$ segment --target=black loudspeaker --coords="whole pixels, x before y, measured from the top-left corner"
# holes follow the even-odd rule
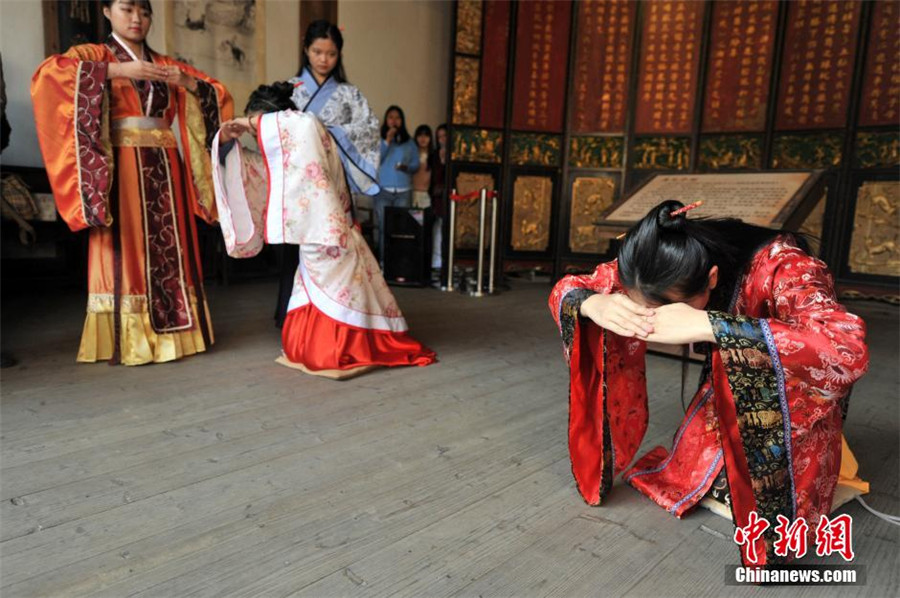
[[[385,278],[388,283],[415,286],[426,286],[430,280],[431,242],[432,236],[433,218],[432,209],[391,207],[384,207],[384,260]]]

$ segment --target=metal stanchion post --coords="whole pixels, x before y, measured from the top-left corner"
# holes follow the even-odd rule
[[[476,289],[474,293],[475,298],[483,296],[483,279],[484,259],[485,237],[485,221],[486,213],[487,189],[483,187],[480,192],[479,203],[479,237],[478,250],[477,273]]]
[[[453,282],[454,272],[455,227],[456,211],[456,202],[453,198],[457,195],[456,189],[452,189],[449,204],[450,213],[449,216],[449,232],[448,239],[449,243],[448,250],[447,277],[446,291],[451,292],[454,290]]]
[[[498,205],[498,195],[495,190],[492,195],[491,227],[490,246],[489,277],[488,290],[488,294],[494,294],[495,270],[495,261],[497,250],[497,227]]]

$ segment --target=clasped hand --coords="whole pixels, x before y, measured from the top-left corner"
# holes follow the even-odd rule
[[[254,117],[238,117],[223,123],[220,128],[219,136],[221,141],[228,141],[237,139],[244,134],[249,134],[255,136],[258,128],[259,116]]]
[[[197,90],[197,81],[176,65],[162,65],[147,61],[130,61],[121,63],[110,63],[108,75],[111,78],[126,78],[134,80],[141,80],[160,81],[185,88],[192,92]]]
[[[623,294],[598,294],[590,297],[581,304],[581,315],[590,319],[599,326],[625,337],[636,337],[646,341],[667,344],[685,344],[695,342],[714,342],[714,335],[706,311],[694,308],[685,303],[673,303],[653,308],[643,306]]]

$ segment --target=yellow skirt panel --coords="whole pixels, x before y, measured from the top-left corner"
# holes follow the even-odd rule
[[[194,325],[191,329],[179,332],[158,334],[153,330],[145,304],[138,310],[128,309],[127,301],[123,301],[123,308],[120,313],[121,334],[120,341],[120,360],[123,365],[139,365],[172,361],[191,355],[205,351],[206,347],[200,330],[196,299],[192,295],[191,302]],[[114,349],[114,313],[110,310],[96,311],[90,308],[98,304],[89,300],[89,307],[76,361],[89,363],[108,360],[112,357]],[[204,303],[208,323],[210,322],[208,308]],[[212,344],[212,330],[210,332]]]

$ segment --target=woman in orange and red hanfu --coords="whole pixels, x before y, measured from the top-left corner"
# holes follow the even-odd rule
[[[31,85],[39,142],[59,212],[73,231],[90,229],[87,315],[77,359],[82,362],[105,360],[132,365],[173,360],[206,350],[213,338],[202,282],[194,214],[214,223],[216,216],[208,149],[220,122],[232,117],[232,100],[222,85],[189,66],[152,51],[144,42],[152,21],[152,8],[148,0],[115,0],[103,2],[103,12],[110,21],[113,33],[104,44],[75,45],[64,54],[51,56],[37,69]],[[184,160],[179,154],[176,135],[180,137]],[[170,129],[177,115],[180,131]]]

